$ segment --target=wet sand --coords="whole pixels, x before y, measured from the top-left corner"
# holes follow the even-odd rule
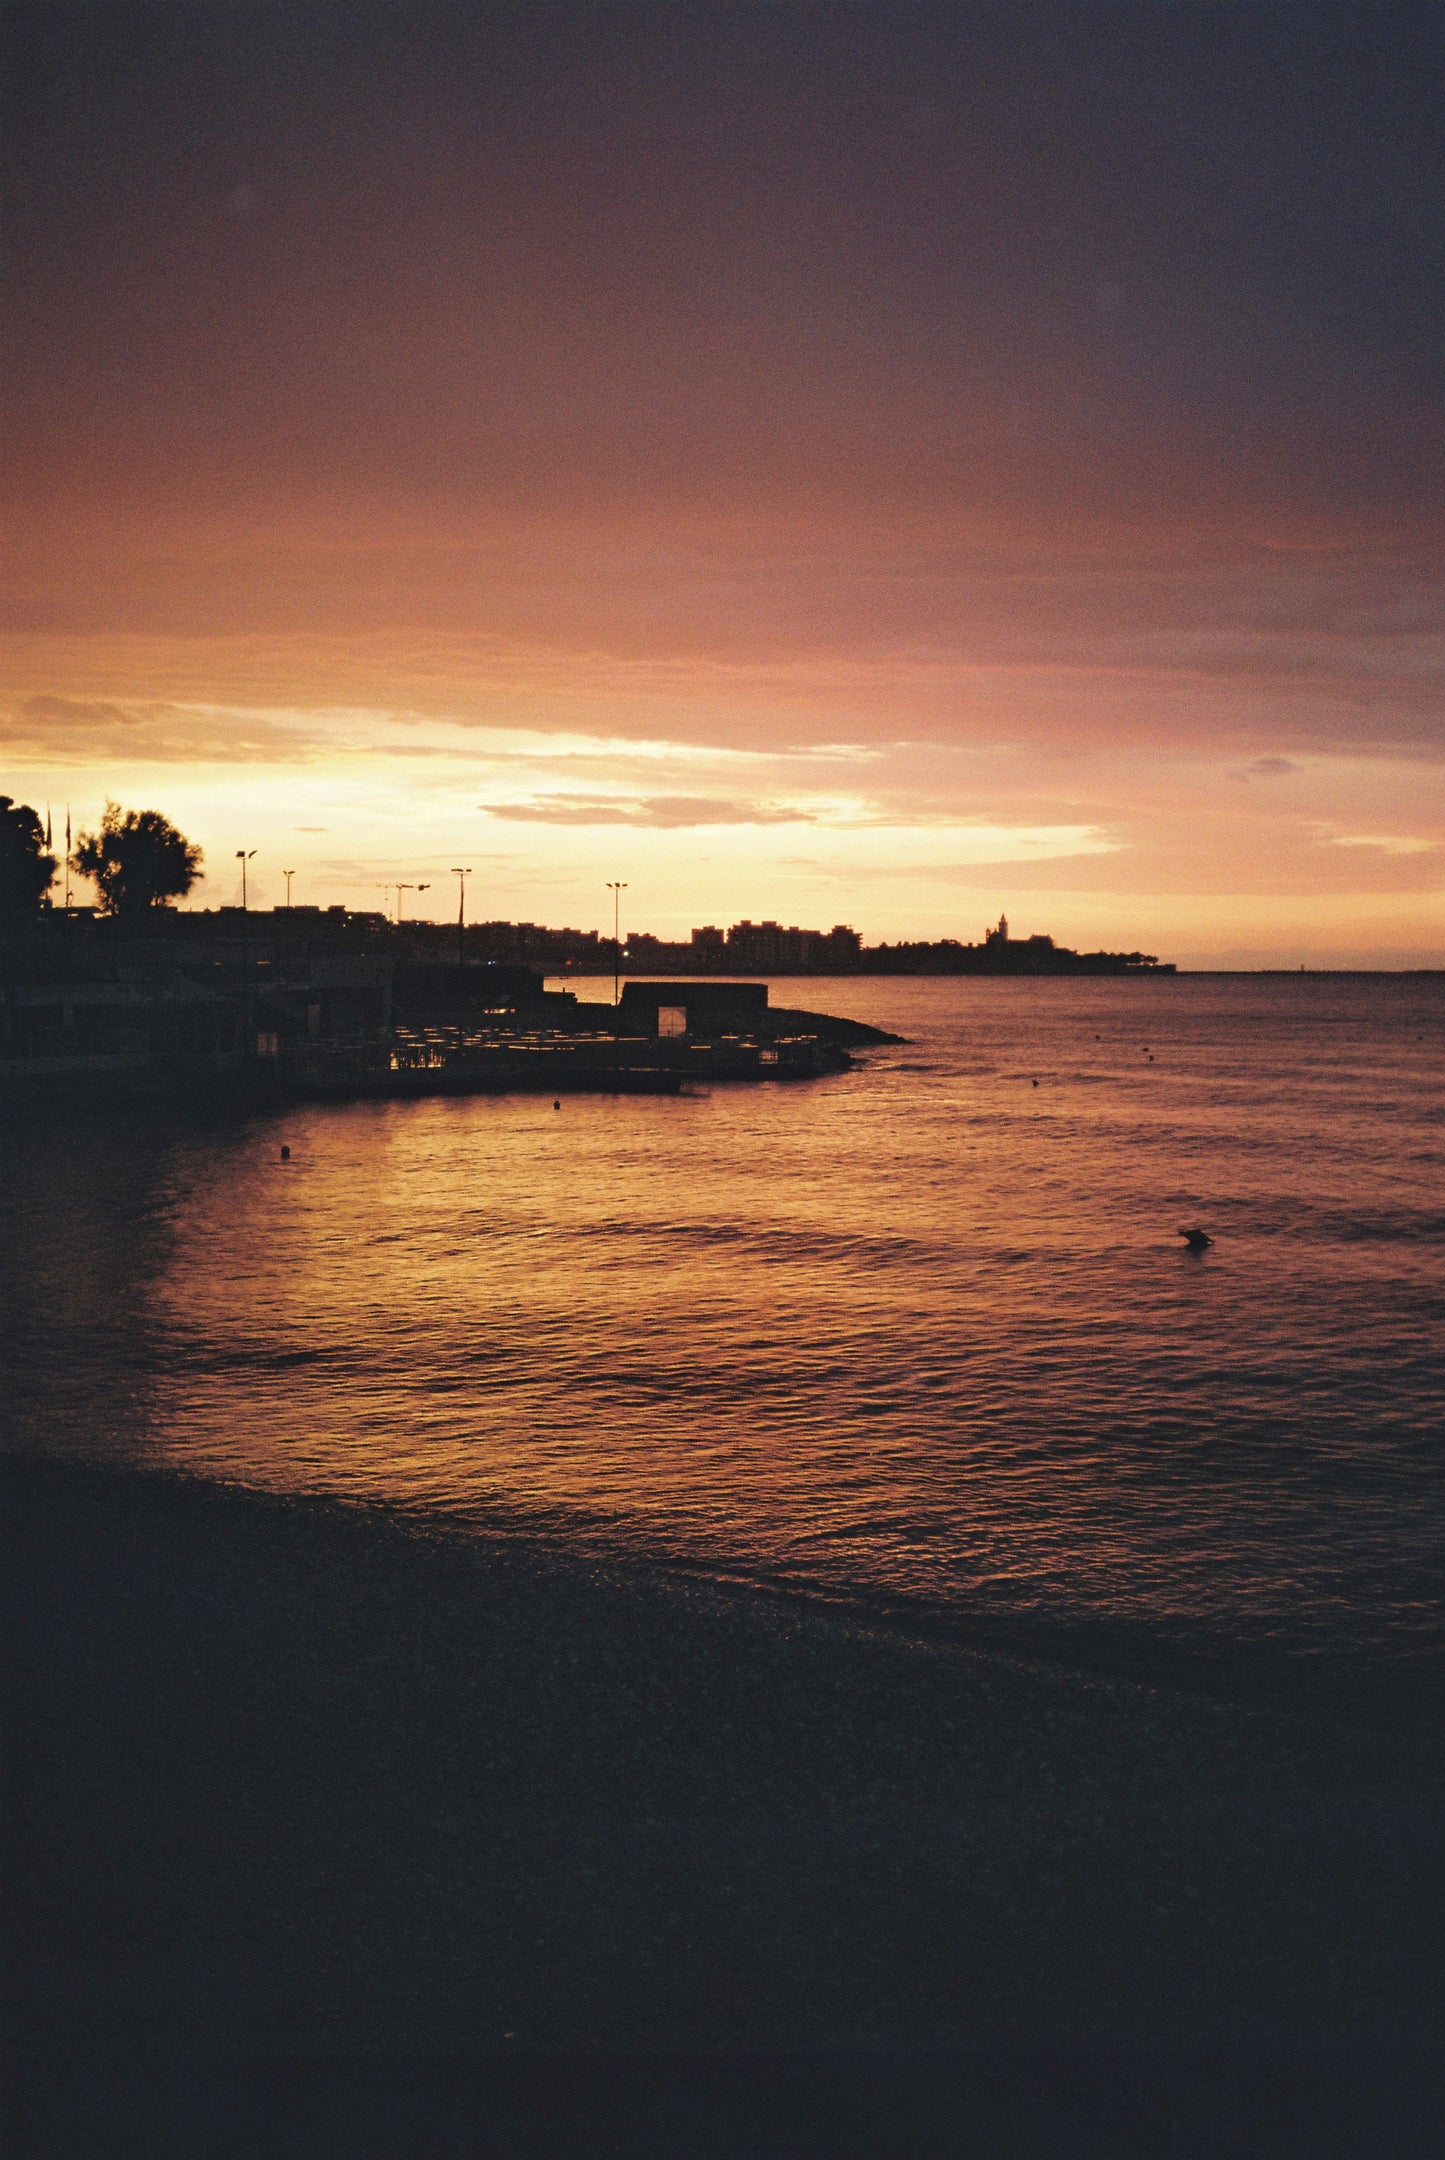
[[[168,1477],[12,1462],[4,1467],[12,2150],[126,2150],[117,2123],[155,2150],[423,2151],[423,2122],[454,2124],[457,2152],[955,2152],[1037,2152],[1283,2150],[1313,2120],[1315,2151],[1433,2151],[1445,1936],[1445,1777],[1435,1724],[1400,1707],[1385,1715],[1236,1702],[926,1641],[752,1594],[593,1565],[532,1544],[429,1535],[383,1514],[219,1490]],[[272,2108],[311,2129],[277,2143]]]

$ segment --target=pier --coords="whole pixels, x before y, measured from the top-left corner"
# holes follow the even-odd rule
[[[548,990],[541,969],[493,964],[397,963],[390,953],[337,950],[297,938],[122,938],[101,928],[74,937],[51,934],[12,954],[0,992],[0,1109],[12,1117],[170,1102],[241,1104],[510,1092],[672,1094],[697,1083],[813,1080],[849,1070],[857,1049],[894,1039],[883,1031],[825,1014],[771,1006],[766,982],[626,981],[617,1004],[588,1001],[570,990]]]

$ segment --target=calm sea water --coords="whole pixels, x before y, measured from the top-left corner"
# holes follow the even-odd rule
[[[849,1012],[907,1034],[852,1075],[801,1087],[719,1088],[684,1099],[481,1099],[319,1108],[238,1124],[56,1128],[3,1141],[5,1414],[11,1446],[160,1464],[268,1488],[386,1501],[916,1614],[1018,1641],[1254,1657],[1285,1667],[1417,1668],[1445,1650],[1445,980],[1302,977],[1071,983],[857,981],[774,985],[774,1000]],[[1196,1258],[1174,1233],[1197,1222],[1217,1241]]]

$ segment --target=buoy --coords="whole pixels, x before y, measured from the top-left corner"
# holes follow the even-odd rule
[[[554,1103],[553,1105],[554,1111],[560,1111],[560,1099],[554,1099]]]
[[[1033,1079],[1031,1083],[1033,1087],[1037,1088],[1040,1084],[1037,1079]]]
[[[280,1159],[287,1162],[290,1158],[291,1152],[289,1145],[283,1144],[280,1149]]]

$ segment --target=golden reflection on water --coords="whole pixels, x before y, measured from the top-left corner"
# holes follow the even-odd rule
[[[21,1329],[22,1443],[125,1450],[227,1479],[475,1514],[739,1573],[969,1609],[1124,1616],[1165,1631],[1222,1629],[1292,1642],[1421,1632],[1438,1574],[1439,1465],[1423,1437],[1440,1425],[1441,986],[1184,980],[1144,984],[817,983],[774,993],[896,1026],[912,1038],[848,1077],[803,1087],[720,1088],[688,1098],[486,1098],[309,1109],[235,1128],[155,1129],[45,1143],[52,1190],[38,1272],[50,1316]],[[1183,1251],[1176,1229],[1200,1220],[1217,1238],[1203,1259]]]

